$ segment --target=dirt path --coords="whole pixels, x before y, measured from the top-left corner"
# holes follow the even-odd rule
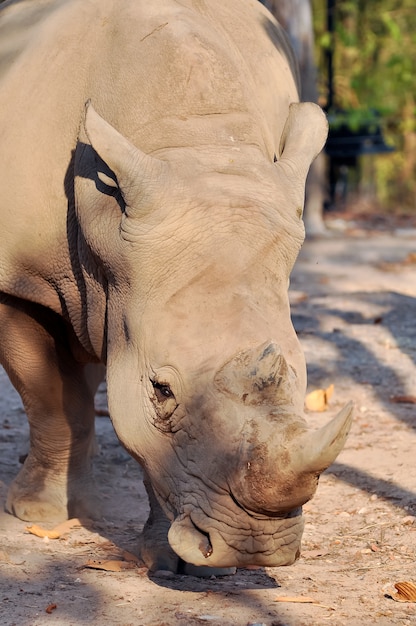
[[[397,603],[387,596],[395,592],[394,582],[416,580],[416,236],[410,231],[392,234],[363,232],[306,242],[292,279],[291,294],[293,318],[307,357],[310,390],[336,385],[327,412],[309,414],[311,426],[321,425],[350,399],[354,400],[356,417],[350,438],[338,461],[322,476],[316,498],[305,506],[306,522],[302,557],[293,567],[251,571],[241,570],[233,577],[202,580],[191,577],[149,578],[145,569],[136,566],[121,572],[102,571],[83,567],[88,560],[119,559],[122,549],[134,550],[135,537],[146,519],[147,505],[138,467],[119,446],[107,418],[96,419],[100,452],[96,460],[97,477],[105,504],[105,519],[87,530],[74,528],[60,539],[41,539],[25,531],[26,524],[2,512],[8,485],[20,467],[18,458],[28,430],[20,401],[1,370],[0,374],[0,622],[5,626],[77,625],[158,626],[209,624],[217,626],[263,624],[267,626],[366,625],[410,625],[416,623],[416,603]],[[314,604],[275,601],[283,596],[312,598]],[[101,392],[97,404],[105,407],[105,394]]]

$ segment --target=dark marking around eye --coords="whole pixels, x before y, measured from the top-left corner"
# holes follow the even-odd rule
[[[155,394],[159,402],[163,402],[170,398],[174,398],[174,395],[169,386],[169,385],[157,382],[158,381],[151,380],[152,385],[155,391]]]

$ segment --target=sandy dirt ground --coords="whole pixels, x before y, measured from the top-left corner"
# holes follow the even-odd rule
[[[334,393],[325,412],[307,412],[311,427],[322,425],[350,399],[355,403],[355,420],[347,445],[335,464],[322,476],[316,497],[304,507],[306,520],[301,559],[293,567],[238,571],[235,576],[200,579],[191,576],[149,577],[147,570],[134,562],[117,572],[87,568],[88,561],[122,560],[124,549],[134,553],[136,538],[147,516],[147,504],[139,467],[118,444],[108,418],[97,418],[99,453],[95,460],[97,479],[105,505],[105,518],[87,528],[73,528],[58,539],[42,539],[26,532],[27,524],[3,512],[7,488],[19,468],[19,460],[28,430],[21,403],[2,370],[0,376],[0,623],[6,626],[114,625],[121,626],[264,625],[268,626],[365,625],[391,626],[416,624],[416,604],[393,601],[395,583],[416,580],[416,231],[407,229],[385,232],[349,228],[334,236],[306,242],[294,272],[291,287],[292,314],[308,361],[309,391],[334,385]],[[96,404],[105,408],[105,389],[101,389]],[[278,601],[287,598],[312,600],[308,603]]]

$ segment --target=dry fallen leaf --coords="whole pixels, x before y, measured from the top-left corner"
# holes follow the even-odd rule
[[[318,389],[310,393],[306,396],[305,403],[307,409],[313,411],[317,411],[321,412],[327,410],[330,399],[332,397],[334,389],[334,385],[332,384],[326,389]]]
[[[57,604],[51,604],[45,609],[46,613],[50,614],[57,608]]]
[[[92,569],[97,569],[107,571],[116,572],[120,572],[127,569],[131,569],[135,568],[136,564],[132,561],[112,560],[88,560],[84,565],[84,567]]]
[[[51,530],[45,529],[39,526],[36,525],[26,526],[25,530],[29,532],[29,533],[41,538],[58,539],[61,535],[53,530]]]
[[[77,518],[73,518],[58,525],[54,528],[50,530],[41,527],[37,525],[26,526],[25,530],[34,535],[41,538],[55,539],[59,539],[63,535],[67,533],[74,528],[82,526],[83,524],[82,520]]]
[[[390,398],[390,402],[394,403],[415,404],[416,404],[416,396],[406,395],[401,395],[399,396],[391,396]]]
[[[400,582],[393,584],[397,590],[397,594],[392,595],[393,600],[400,602],[416,602],[416,586],[413,582],[405,581],[404,582]]]
[[[416,262],[416,252],[409,252],[408,254],[403,261],[403,264],[415,264]]]

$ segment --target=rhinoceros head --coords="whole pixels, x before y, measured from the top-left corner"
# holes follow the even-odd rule
[[[292,563],[299,553],[302,524],[301,506],[313,496],[320,473],[333,462],[345,442],[351,419],[351,408],[347,408],[318,432],[309,431],[302,413],[306,383],[304,359],[291,322],[287,291],[289,275],[303,239],[302,212],[305,179],[311,161],[321,148],[326,135],[326,121],[315,104],[292,105],[282,138],[280,159],[275,163],[258,147],[229,142],[215,150],[210,146],[165,150],[151,157],[140,151],[89,107],[85,123],[88,138],[78,157],[77,210],[81,231],[106,280],[106,315],[104,344],[96,349],[106,353],[109,406],[116,432],[127,449],[143,464],[160,504],[172,522],[168,539],[175,552],[187,562],[211,566],[279,565]]]

